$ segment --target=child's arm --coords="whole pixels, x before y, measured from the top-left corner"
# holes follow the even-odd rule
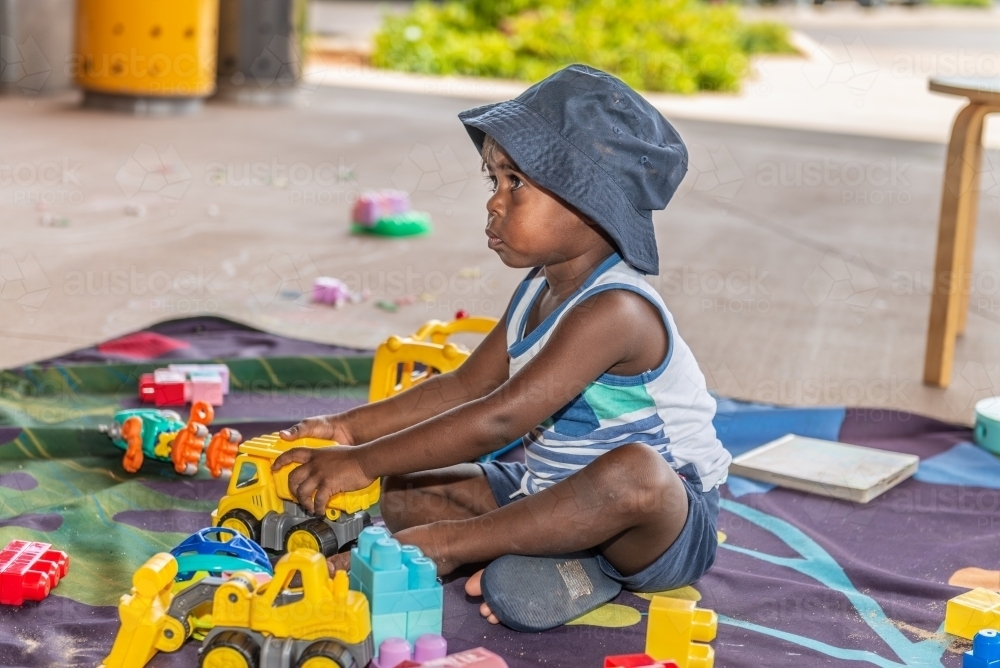
[[[439,468],[471,460],[495,450],[525,434],[568,403],[604,372],[638,362],[641,370],[656,367],[666,354],[667,335],[658,311],[645,298],[619,289],[595,295],[565,315],[542,350],[522,369],[494,391],[403,430],[355,448],[292,449],[275,460],[274,470],[295,461],[303,465],[289,475],[289,485],[306,511],[325,507],[328,498],[338,492],[363,488],[379,477]]]
[[[280,433],[286,441],[306,437],[331,439],[344,444],[356,445],[369,442],[412,426],[461,404],[484,396],[507,380],[509,368],[506,343],[505,312],[498,325],[493,328],[465,362],[455,371],[434,376],[415,385],[398,395],[338,414],[308,418]]]

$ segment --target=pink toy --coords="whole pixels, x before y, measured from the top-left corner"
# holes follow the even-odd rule
[[[222,379],[218,374],[207,372],[198,372],[190,374],[188,383],[190,387],[190,401],[193,403],[200,401],[206,402],[213,406],[219,406],[223,405],[224,399],[224,391],[225,387]]]
[[[214,373],[220,376],[222,380],[223,395],[228,395],[230,386],[230,371],[227,365],[223,364],[170,364],[167,368],[172,371],[176,371],[184,374],[188,376],[195,373]]]
[[[335,278],[327,277],[319,277],[314,280],[313,289],[313,302],[333,305],[339,307],[351,298],[351,293],[347,285],[342,281]]]
[[[446,657],[447,653],[447,642],[442,636],[435,634],[424,634],[418,638],[412,651],[410,645],[404,638],[389,638],[380,643],[378,650],[378,656],[370,664],[372,668],[396,668],[404,664],[409,665],[424,665],[425,662]]]
[[[408,194],[401,191],[384,190],[380,191],[369,191],[361,194],[354,206],[352,212],[352,221],[357,224],[369,226],[375,225],[379,219],[408,212],[411,208]]]
[[[645,654],[631,654],[625,655],[609,656],[605,658],[604,664],[604,668],[678,668],[676,663],[672,661],[658,661]]]
[[[139,398],[142,403],[153,403],[156,407],[180,406],[201,401],[207,402],[213,406],[221,406],[229,389],[229,368],[223,364],[173,364],[166,368],[156,369],[153,373],[141,374],[139,381]]]
[[[508,668],[507,664],[501,657],[481,647],[460,652],[421,663],[410,661],[403,662],[396,668]]]

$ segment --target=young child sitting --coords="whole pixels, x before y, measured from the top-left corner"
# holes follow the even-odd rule
[[[576,64],[535,85],[513,100],[460,113],[493,186],[485,229],[489,245],[508,267],[531,269],[512,298],[501,321],[458,370],[433,377],[396,396],[346,413],[308,419],[282,433],[283,438],[319,437],[357,446],[291,450],[276,459],[275,470],[292,462],[302,464],[288,477],[291,489],[307,511],[321,513],[331,494],[365,487],[382,476],[381,512],[387,527],[401,543],[417,545],[446,575],[461,565],[493,562],[467,581],[467,594],[484,597],[481,614],[518,630],[540,630],[561,624],[614,597],[622,587],[639,592],[673,589],[696,581],[715,561],[719,491],[731,459],[718,440],[712,422],[716,406],[698,366],[659,294],[641,276],[659,272],[651,210],[665,208],[687,170],[687,150],[675,130],[650,104],[614,76]],[[523,437],[526,463],[467,463]],[[347,567],[341,554],[332,563]]]

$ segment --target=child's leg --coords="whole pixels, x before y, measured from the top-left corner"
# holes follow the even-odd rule
[[[482,468],[475,464],[460,464],[448,468],[386,478],[383,482],[380,509],[387,528],[394,533],[415,526],[446,520],[467,520],[496,510],[498,506]]]
[[[636,574],[659,558],[681,533],[687,518],[687,495],[682,481],[662,456],[648,446],[633,443],[621,446],[603,455],[581,470],[551,487],[485,514],[469,512],[467,516],[427,527],[435,532],[433,543],[446,554],[437,555],[455,564],[486,562],[505,554],[538,555],[556,555],[596,547],[622,575]],[[488,497],[490,503],[475,508],[479,511],[496,502]]]

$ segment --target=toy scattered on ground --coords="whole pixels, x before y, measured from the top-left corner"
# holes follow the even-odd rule
[[[680,668],[712,668],[714,664],[714,649],[706,643],[716,639],[718,620],[717,614],[711,610],[697,608],[694,601],[658,596],[654,596],[649,607],[645,653],[656,660],[671,660]]]
[[[990,397],[978,401],[975,405],[975,416],[974,439],[979,446],[996,455],[1000,455],[1000,397]]]
[[[310,549],[331,556],[356,539],[366,525],[372,523],[367,509],[379,500],[380,481],[376,480],[363,490],[336,494],[330,498],[323,518],[307,514],[297,502],[289,489],[288,476],[300,464],[294,463],[272,473],[271,466],[279,454],[296,447],[320,448],[339,445],[333,441],[312,438],[284,441],[275,433],[248,440],[240,446],[227,492],[212,515],[212,524],[232,529],[267,549],[282,552],[289,552],[298,548]]]
[[[981,630],[987,629],[1000,630],[1000,593],[981,588],[976,588],[953,598],[947,602],[944,627],[945,632],[970,640]]]
[[[0,553],[0,604],[16,606],[22,605],[25,600],[40,601],[46,598],[50,592],[69,571],[69,556],[64,552],[51,549],[51,545],[47,543],[12,540]]]
[[[604,668],[678,668],[677,664],[672,661],[658,661],[646,654],[630,654],[605,657]]]
[[[266,554],[260,546],[232,529],[224,527],[214,527],[200,530],[187,538],[169,552],[177,560],[178,568],[177,581],[191,580],[197,572],[218,576],[225,572],[245,570],[273,575],[273,569]]]
[[[313,283],[312,301],[315,303],[322,303],[335,306],[340,306],[348,301],[350,295],[350,291],[347,285],[338,279],[330,277],[317,277]]]
[[[374,355],[369,390],[369,402],[374,402],[393,396],[434,375],[456,370],[472,353],[463,346],[447,341],[450,336],[467,333],[488,334],[498,322],[496,318],[481,316],[469,316],[465,311],[458,311],[455,319],[447,323],[437,320],[428,321],[409,337],[391,336],[378,347]],[[521,443],[519,439],[497,451],[481,457],[478,461],[485,462],[493,460]]]
[[[480,647],[452,654],[445,657],[420,663],[408,661],[402,663],[396,668],[412,668],[416,667],[425,668],[508,668],[506,663],[499,655]]]
[[[358,538],[358,545],[351,551],[350,585],[352,589],[363,593],[369,601],[372,618],[372,632],[376,647],[389,638],[402,638],[414,644],[422,634],[441,634],[443,606],[443,587],[437,580],[437,568],[434,562],[423,554],[417,546],[403,545],[391,537],[385,527],[367,527]]]
[[[447,642],[442,636],[435,634],[426,634],[419,637],[413,645],[402,638],[389,638],[381,642],[378,647],[378,654],[371,664],[371,668],[396,668],[404,664],[411,665],[419,665],[425,662],[446,657],[447,653]]]
[[[103,668],[141,668],[159,651],[172,652],[181,648],[192,632],[192,611],[210,602],[210,626],[200,651],[201,668],[301,668],[319,666],[362,668],[370,662],[373,652],[368,603],[361,593],[349,590],[347,574],[339,570],[331,579],[324,556],[314,551],[296,550],[277,561],[273,580],[248,571],[239,571],[227,580],[207,576],[175,596],[172,590],[178,566],[174,556],[163,552],[149,559],[134,575],[132,592],[121,597],[119,608],[122,625]]]
[[[965,652],[963,656],[962,668],[1000,668],[1000,634],[994,629],[985,629],[977,633],[973,639],[973,649]]]
[[[430,233],[432,229],[429,213],[412,211],[408,194],[404,192],[391,190],[363,192],[352,209],[352,231],[356,233],[365,233],[396,237],[422,235]]]
[[[182,406],[203,401],[215,406],[222,406],[225,395],[229,394],[230,383],[229,368],[223,364],[173,364],[165,368],[157,369],[152,373],[141,374],[139,381],[139,399],[144,403],[152,403],[157,407]]]
[[[192,407],[189,419],[186,425],[175,412],[155,409],[126,409],[115,414],[114,424],[107,426],[102,425],[100,429],[109,435],[114,445],[125,451],[123,466],[128,473],[136,473],[142,466],[146,457],[159,461],[172,463],[176,472],[183,475],[196,475],[204,452],[206,466],[213,477],[218,478],[227,476],[231,473],[241,436],[234,428],[224,428],[211,437],[208,426],[214,418],[214,411],[211,405],[205,402],[196,402]]]

